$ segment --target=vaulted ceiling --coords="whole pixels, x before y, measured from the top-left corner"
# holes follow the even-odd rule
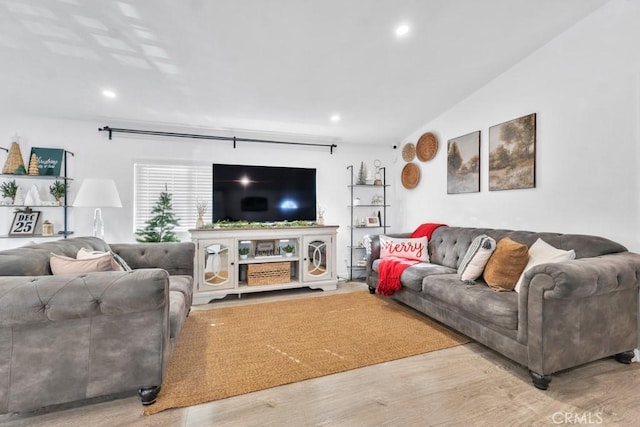
[[[136,1],[60,0],[0,0],[0,112],[98,121],[102,124],[133,123],[145,129],[183,127],[217,133],[274,135],[281,139],[384,144],[393,144],[456,104],[609,0],[153,0]],[[399,38],[394,31],[403,23],[410,28],[407,34]],[[117,97],[107,99],[101,91],[111,89]]]

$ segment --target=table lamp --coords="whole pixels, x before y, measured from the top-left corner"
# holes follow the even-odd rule
[[[74,200],[73,207],[95,207],[94,213],[93,236],[98,237],[104,240],[104,225],[101,208],[108,207],[123,207],[114,181],[110,179],[94,179],[88,178],[83,181]]]

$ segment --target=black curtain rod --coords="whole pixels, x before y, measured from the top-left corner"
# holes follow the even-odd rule
[[[109,136],[108,135],[109,140],[112,140],[112,133],[124,133],[171,137],[201,139],[216,140],[232,141],[235,149],[237,142],[249,142],[293,145],[304,146],[327,147],[330,149],[330,153],[333,154],[333,149],[338,147],[336,144],[305,143],[299,142],[292,142],[272,140],[258,139],[231,137],[204,135],[196,134],[180,133],[156,131],[116,128],[105,126],[104,127],[97,129],[102,132],[108,132]]]

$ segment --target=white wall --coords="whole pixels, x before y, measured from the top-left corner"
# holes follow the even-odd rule
[[[640,1],[613,0],[444,114],[407,137],[403,142],[416,142],[423,132],[432,131],[439,137],[440,147],[434,160],[420,164],[422,179],[414,190],[399,188],[393,203],[402,213],[401,221],[409,232],[422,222],[443,222],[452,225],[494,227],[602,235],[640,252],[638,187],[640,95],[640,50],[637,45],[640,38]],[[488,192],[488,127],[531,113],[537,113],[537,142],[536,189]],[[481,129],[481,189],[480,193],[447,195],[446,174],[446,151],[447,140]],[[394,167],[393,175],[398,176],[404,163],[401,159]]]
[[[230,142],[138,136],[115,134],[113,140],[109,141],[106,133],[97,130],[104,125],[119,126],[108,122],[92,122],[54,119],[31,116],[0,115],[0,146],[8,148],[15,133],[19,134],[23,159],[28,163],[28,155],[32,146],[65,148],[76,155],[69,160],[69,175],[74,178],[69,199],[73,199],[83,178],[114,178],[123,203],[123,209],[109,208],[102,209],[105,219],[105,239],[109,242],[131,242],[136,240],[133,230],[133,164],[135,160],[157,159],[210,164],[214,162],[263,165],[308,167],[317,169],[317,201],[326,207],[325,224],[339,225],[338,240],[338,270],[341,277],[345,277],[350,218],[348,207],[350,196],[348,188],[350,177],[347,165],[353,165],[357,169],[362,160],[372,169],[374,159],[381,159],[386,166],[387,159],[397,154],[391,147],[372,147],[363,145],[338,143],[338,147],[331,155],[328,148],[307,148],[266,144],[239,143],[235,150]],[[92,235],[93,208],[72,208],[70,212],[70,226],[75,236]],[[55,208],[42,208],[42,219],[48,219],[54,222],[56,231],[62,229],[62,211]],[[13,214],[13,208],[0,209],[0,235],[8,233]],[[0,242],[0,249],[19,246],[44,239],[2,238]],[[161,130],[219,135],[214,131],[175,129],[162,128]],[[129,124],[127,127],[155,130],[153,126]],[[50,181],[37,181],[39,187],[48,188]],[[25,192],[35,181],[27,181],[22,185]],[[179,237],[183,240],[190,240],[188,233],[182,233]],[[0,166],[6,159],[4,152],[0,152]],[[270,136],[264,138],[277,139]]]

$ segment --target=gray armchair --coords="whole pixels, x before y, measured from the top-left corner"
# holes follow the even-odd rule
[[[83,237],[49,242],[0,252],[0,413],[25,411],[56,404],[134,390],[138,390],[144,405],[154,403],[170,354],[190,307],[192,296],[194,247],[193,243],[115,244],[110,246],[100,239]],[[60,275],[51,275],[48,261],[51,253],[74,257],[80,248],[118,253],[134,270]]]

